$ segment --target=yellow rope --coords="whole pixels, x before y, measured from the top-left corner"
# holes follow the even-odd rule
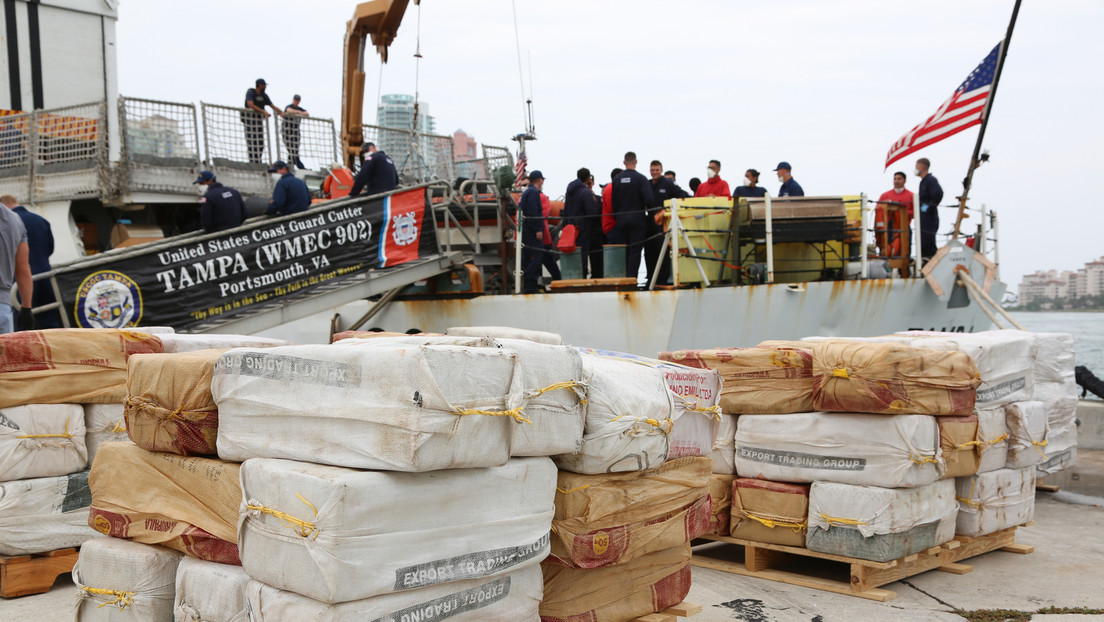
[[[972,482],[970,491],[968,494],[967,498],[964,498],[956,496],[956,499],[961,502],[976,509],[980,509],[980,503],[971,500],[975,491],[977,483],[977,476],[971,478]]]
[[[867,525],[868,523],[853,519],[832,517],[820,512],[819,516],[830,525],[847,525],[854,526]]]
[[[835,368],[832,373],[833,377],[849,378],[849,371],[845,368]]]
[[[96,608],[101,608],[105,606],[119,604],[119,609],[123,610],[128,606],[134,603],[133,598],[136,592],[111,590],[81,586],[81,589],[91,594],[110,596],[114,596],[115,600],[102,603]]]
[[[566,490],[560,489],[562,488],[557,487],[557,491],[564,494],[568,494],[591,487],[591,485],[587,484],[589,485],[584,485]]]
[[[987,441],[983,440],[980,442],[982,443],[981,450],[983,451],[987,450],[990,446],[1000,442],[1008,438],[1008,434],[1006,433],[1001,436],[991,441]]]
[[[114,423],[114,427],[109,432],[116,433],[123,433],[127,431],[127,429],[124,423],[124,420],[120,420]]]
[[[69,420],[67,419],[65,423],[65,432],[62,434],[33,434],[17,436],[18,439],[45,438],[73,438],[73,435],[69,433],[68,429],[69,427]]]
[[[646,423],[666,434],[669,434],[673,428],[673,421],[669,419],[658,420],[653,418],[644,419],[640,418],[636,418],[633,423],[635,424],[642,422]],[[610,423],[615,422],[627,416],[625,415],[620,415],[611,419]]]
[[[769,528],[782,527],[787,527],[791,529],[796,533],[800,533],[807,528],[807,521],[796,522],[769,518],[759,516],[742,509],[742,515],[756,521]]]
[[[715,415],[717,421],[720,421],[721,408],[718,406],[706,407],[702,407],[700,402],[697,398],[689,399],[680,395],[680,399],[682,400],[687,411],[706,413]]]
[[[498,416],[503,416],[510,417],[519,423],[531,423],[531,421],[523,415],[523,407],[516,407],[518,408],[500,411],[493,411],[474,409],[454,409],[454,414],[462,416],[471,415]]]
[[[921,457],[914,456],[910,456],[910,460],[914,463],[919,464],[925,464],[930,463],[937,464],[938,460],[934,457],[920,456]]]
[[[316,540],[319,533],[319,529],[315,523],[300,519],[280,511],[257,504],[247,504],[245,509],[258,511],[262,513],[270,515],[277,519],[286,527],[293,530],[296,534],[303,538],[307,538],[313,535]],[[298,499],[311,508],[317,518],[317,509],[309,502],[297,493],[296,495]]]
[[[980,508],[979,504],[966,498],[956,496],[956,499],[959,501],[976,509]]]
[[[538,396],[550,391],[560,389],[572,389],[578,387],[586,387],[585,383],[574,381],[566,381],[564,382],[555,383],[539,390],[535,391],[532,397]]]
[[[1043,458],[1045,461],[1047,458],[1046,453],[1042,451],[1041,447],[1046,447],[1048,443],[1047,439],[1039,442],[1032,441],[1032,444],[1038,452]]]
[[[963,449],[969,447],[976,446],[980,446],[984,444],[984,441],[978,440],[974,440],[976,441],[971,441],[960,444],[954,447],[955,450]]]

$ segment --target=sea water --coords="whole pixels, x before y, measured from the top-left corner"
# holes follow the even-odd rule
[[[1015,312],[1011,315],[1028,330],[1040,332],[1063,332],[1073,334],[1077,365],[1083,365],[1099,377],[1104,378],[1104,313],[1094,312]]]

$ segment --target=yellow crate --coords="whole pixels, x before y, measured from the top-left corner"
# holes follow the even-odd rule
[[[678,210],[680,222],[698,256],[723,259],[732,265],[733,252],[729,252],[726,257],[725,248],[729,241],[729,234],[732,200],[721,197],[705,197],[701,198],[680,200]],[[680,249],[679,268],[680,283],[703,283],[702,275],[698,268],[697,263],[686,248],[686,240],[680,237],[678,244]],[[716,281],[720,276],[722,262],[702,259],[701,266],[710,282]],[[671,210],[664,212],[664,227],[669,228]]]

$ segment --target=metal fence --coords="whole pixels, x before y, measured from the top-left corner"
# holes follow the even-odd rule
[[[316,171],[332,167],[333,163],[341,161],[335,125],[332,119],[299,116],[290,113],[276,119],[277,134],[280,139],[277,146],[277,157],[298,168]]]
[[[386,152],[394,162],[403,183],[410,184],[439,180],[452,181],[455,177],[454,158],[454,142],[452,137],[417,132],[407,129],[391,128],[372,125],[363,125],[364,143],[373,142],[382,151]]]
[[[119,189],[130,192],[160,192],[190,194],[195,192],[192,184],[201,165],[197,117],[194,105],[124,97],[119,97],[119,114],[122,140],[121,165],[118,171]]]
[[[0,117],[0,191],[14,195],[22,202],[31,204],[43,201],[101,196],[110,185],[108,177],[105,105],[99,102]]]
[[[30,202],[31,197],[32,179],[31,175],[32,165],[33,115],[28,113],[0,116],[0,194],[12,194],[22,201]]]
[[[264,115],[242,107],[232,107],[201,102],[203,125],[203,140],[207,166],[224,183],[237,189],[243,194],[270,194],[273,183],[266,171],[275,159],[272,133]]]

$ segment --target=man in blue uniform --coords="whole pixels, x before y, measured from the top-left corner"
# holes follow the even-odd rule
[[[644,252],[648,286],[650,287],[657,262],[661,260],[665,232],[661,221],[657,222],[657,215],[661,212],[666,201],[672,199],[683,198],[684,192],[670,179],[664,175],[662,163],[658,160],[653,160],[650,165],[651,187],[655,202],[655,207],[648,212],[648,216],[646,233],[647,239]],[[664,257],[658,278],[658,284],[665,284],[670,278],[670,269],[669,258]]]
[[[300,94],[294,94],[292,103],[285,106],[283,115],[282,132],[287,150],[289,162],[301,170],[306,168],[299,156],[301,140],[300,124],[302,118],[310,116],[308,111],[300,106],[301,98]]]
[[[522,195],[518,205],[523,218],[522,223],[522,261],[524,273],[523,293],[529,294],[538,293],[538,284],[542,269],[543,252],[542,237],[544,221],[543,210],[541,200],[541,190],[544,180],[543,174],[538,170],[534,170],[528,177],[529,183]]]
[[[231,229],[240,226],[248,216],[247,210],[244,201],[237,190],[226,186],[218,182],[211,171],[202,171],[199,176],[193,183],[207,187],[205,193],[201,201],[200,218],[203,229],[209,233]]]
[[[915,174],[921,178],[918,191],[920,207],[920,239],[921,255],[923,259],[929,259],[934,256],[937,250],[936,237],[939,226],[938,206],[943,200],[943,191],[936,177],[930,173],[930,161],[926,158],[917,159]]]
[[[265,119],[272,115],[265,111],[265,106],[271,107],[275,113],[282,116],[282,112],[274,104],[265,92],[267,84],[263,77],[255,80],[255,87],[247,90],[245,97],[245,106],[246,110],[241,113],[241,120],[244,126],[249,162],[262,163],[265,143]]]
[[[277,182],[273,192],[272,199],[266,212],[267,215],[283,215],[299,213],[308,209],[311,201],[309,190],[304,182],[291,174],[286,163],[278,160],[269,170],[270,173],[278,173],[282,176]]]
[[[800,197],[804,196],[804,192],[802,188],[795,179],[791,176],[791,165],[784,161],[779,163],[775,170],[778,175],[778,179],[782,184],[779,191],[779,197]]]
[[[382,151],[378,150],[374,143],[369,142],[364,145],[362,153],[367,154],[363,164],[355,177],[350,196],[358,196],[363,190],[366,195],[372,195],[392,191],[398,186],[399,178],[393,160]]]
[[[634,278],[638,275],[642,249],[647,236],[648,220],[647,210],[655,205],[655,199],[649,181],[643,175],[636,171],[637,157],[635,153],[630,151],[625,154],[624,163],[626,170],[613,180],[612,201],[612,211],[617,224],[610,235],[610,242],[614,244],[623,244],[627,245],[626,262],[626,277]]]
[[[766,193],[766,189],[758,185],[759,177],[760,173],[755,169],[748,169],[745,173],[742,184],[736,187],[733,193],[733,198],[737,199],[741,197],[749,198],[764,197]]]
[[[54,250],[54,240],[49,222],[41,216],[28,210],[20,204],[13,195],[0,196],[0,202],[9,209],[22,220],[26,232],[28,248],[28,260],[32,275],[48,272],[52,269],[49,259]],[[41,329],[62,327],[61,319],[57,309],[37,314],[31,322],[22,319],[17,323],[16,330],[31,330],[35,328]],[[39,307],[56,302],[53,290],[48,281],[41,281],[34,286],[32,297],[32,307]],[[20,294],[20,304],[24,298]]]

